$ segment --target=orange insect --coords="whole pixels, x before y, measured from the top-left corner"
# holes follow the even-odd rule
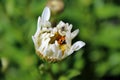
[[[57,41],[58,41],[58,42],[60,45],[65,44],[65,36],[60,36]]]

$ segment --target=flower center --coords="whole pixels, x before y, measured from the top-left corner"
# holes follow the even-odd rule
[[[56,33],[55,34],[52,38],[51,36],[51,39],[49,43],[51,44],[55,43],[55,40],[57,40],[58,44],[61,45],[66,44],[65,37],[66,36],[61,36],[58,32]]]
[[[56,33],[55,34],[52,38],[51,36],[51,39],[49,43],[51,44],[55,43],[56,39],[62,52],[62,56],[63,55],[65,50],[66,50],[67,47],[65,39],[65,36],[61,36],[58,32]]]

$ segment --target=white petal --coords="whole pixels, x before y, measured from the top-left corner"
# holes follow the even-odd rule
[[[43,39],[41,43],[41,47],[40,45],[39,49],[44,55],[44,52],[47,52],[45,51],[48,47],[48,43],[49,45],[50,38],[46,39]]]
[[[42,13],[42,20],[44,21],[48,21],[50,18],[50,9],[47,7],[45,7]]]
[[[48,48],[48,43],[49,45],[50,38],[46,39],[44,46],[45,44],[45,48]]]
[[[43,33],[40,37],[41,39],[46,38],[48,37],[46,37],[47,33]]]
[[[37,29],[35,34],[34,35],[35,38],[39,38],[38,37],[40,33],[40,29]]]
[[[58,50],[55,44],[52,44],[51,47],[52,52],[53,51],[54,58],[56,55],[57,53],[58,55],[58,51],[56,50]]]
[[[41,22],[40,17],[39,15],[38,19],[36,32],[35,31],[34,37],[38,37],[38,36],[40,32],[41,24],[40,20]]]
[[[68,29],[71,33],[72,25],[71,23],[68,27]]]
[[[53,57],[53,52],[51,48],[52,48],[52,45],[49,45],[46,49],[46,53],[43,55],[49,57]]]
[[[81,41],[76,41],[78,42],[74,43],[70,50],[68,51],[64,57],[64,58],[72,54],[73,52],[78,50],[85,45],[85,43]]]
[[[38,38],[39,34],[37,31],[33,37],[32,35],[32,39],[34,43],[36,49],[39,47],[37,43],[38,42]]]
[[[39,47],[35,38],[34,37],[33,35],[32,38],[34,45],[36,49]]]
[[[78,41],[72,45],[71,50],[76,51],[83,47],[85,44],[83,41]]]
[[[57,58],[60,59],[62,58],[62,51],[60,50],[58,50]]]
[[[55,44],[58,48],[59,45],[57,41],[55,39]]]
[[[56,34],[55,33],[57,32],[57,28],[53,28],[52,33]]]
[[[69,48],[71,45],[71,33],[70,32],[66,32],[66,38],[65,36],[66,42]]]
[[[61,20],[57,26],[57,28],[60,28],[64,26],[66,24],[62,21]]]
[[[76,37],[79,32],[79,29],[76,30],[71,33],[71,37],[72,39]]]
[[[39,15],[37,25],[37,29],[41,29],[41,17]]]
[[[65,36],[66,32],[64,31],[58,30],[60,31],[58,31],[61,36]]]
[[[51,23],[49,21],[45,21],[43,25],[44,25],[44,27],[50,28],[51,27]]]
[[[36,43],[33,35],[32,38],[33,41],[35,45]]]
[[[62,26],[66,24],[62,21],[60,21],[58,25]]]

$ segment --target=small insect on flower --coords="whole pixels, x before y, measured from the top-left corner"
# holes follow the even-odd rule
[[[64,59],[65,58],[73,53],[73,52],[78,50],[84,46],[86,44],[82,41],[78,41],[73,44],[72,45],[72,40],[76,37],[79,32],[79,29],[75,30],[76,31],[71,32],[72,27],[71,23],[70,25],[67,23],[62,22],[64,21],[60,21],[58,25],[55,27],[51,26],[51,23],[49,22],[50,16],[50,9],[48,7],[44,7],[46,8],[44,9],[41,17],[38,17],[37,29],[35,34],[34,35],[33,37],[32,35],[32,39],[34,43],[36,52],[39,57],[44,60],[48,62],[57,62]]]

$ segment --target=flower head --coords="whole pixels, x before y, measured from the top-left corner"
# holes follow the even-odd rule
[[[73,44],[72,45],[72,40],[76,37],[79,32],[79,29],[75,30],[76,31],[71,32],[72,27],[71,23],[70,25],[67,23],[62,22],[64,21],[60,21],[58,25],[56,27],[52,27],[50,21],[49,23],[50,15],[50,9],[48,7],[44,7],[46,8],[44,9],[41,17],[38,17],[37,29],[35,34],[32,37],[35,47],[36,52],[38,56],[44,60],[46,60],[48,62],[56,62],[61,60],[72,54],[73,52],[78,50],[84,46],[86,44],[82,41],[78,41]]]

